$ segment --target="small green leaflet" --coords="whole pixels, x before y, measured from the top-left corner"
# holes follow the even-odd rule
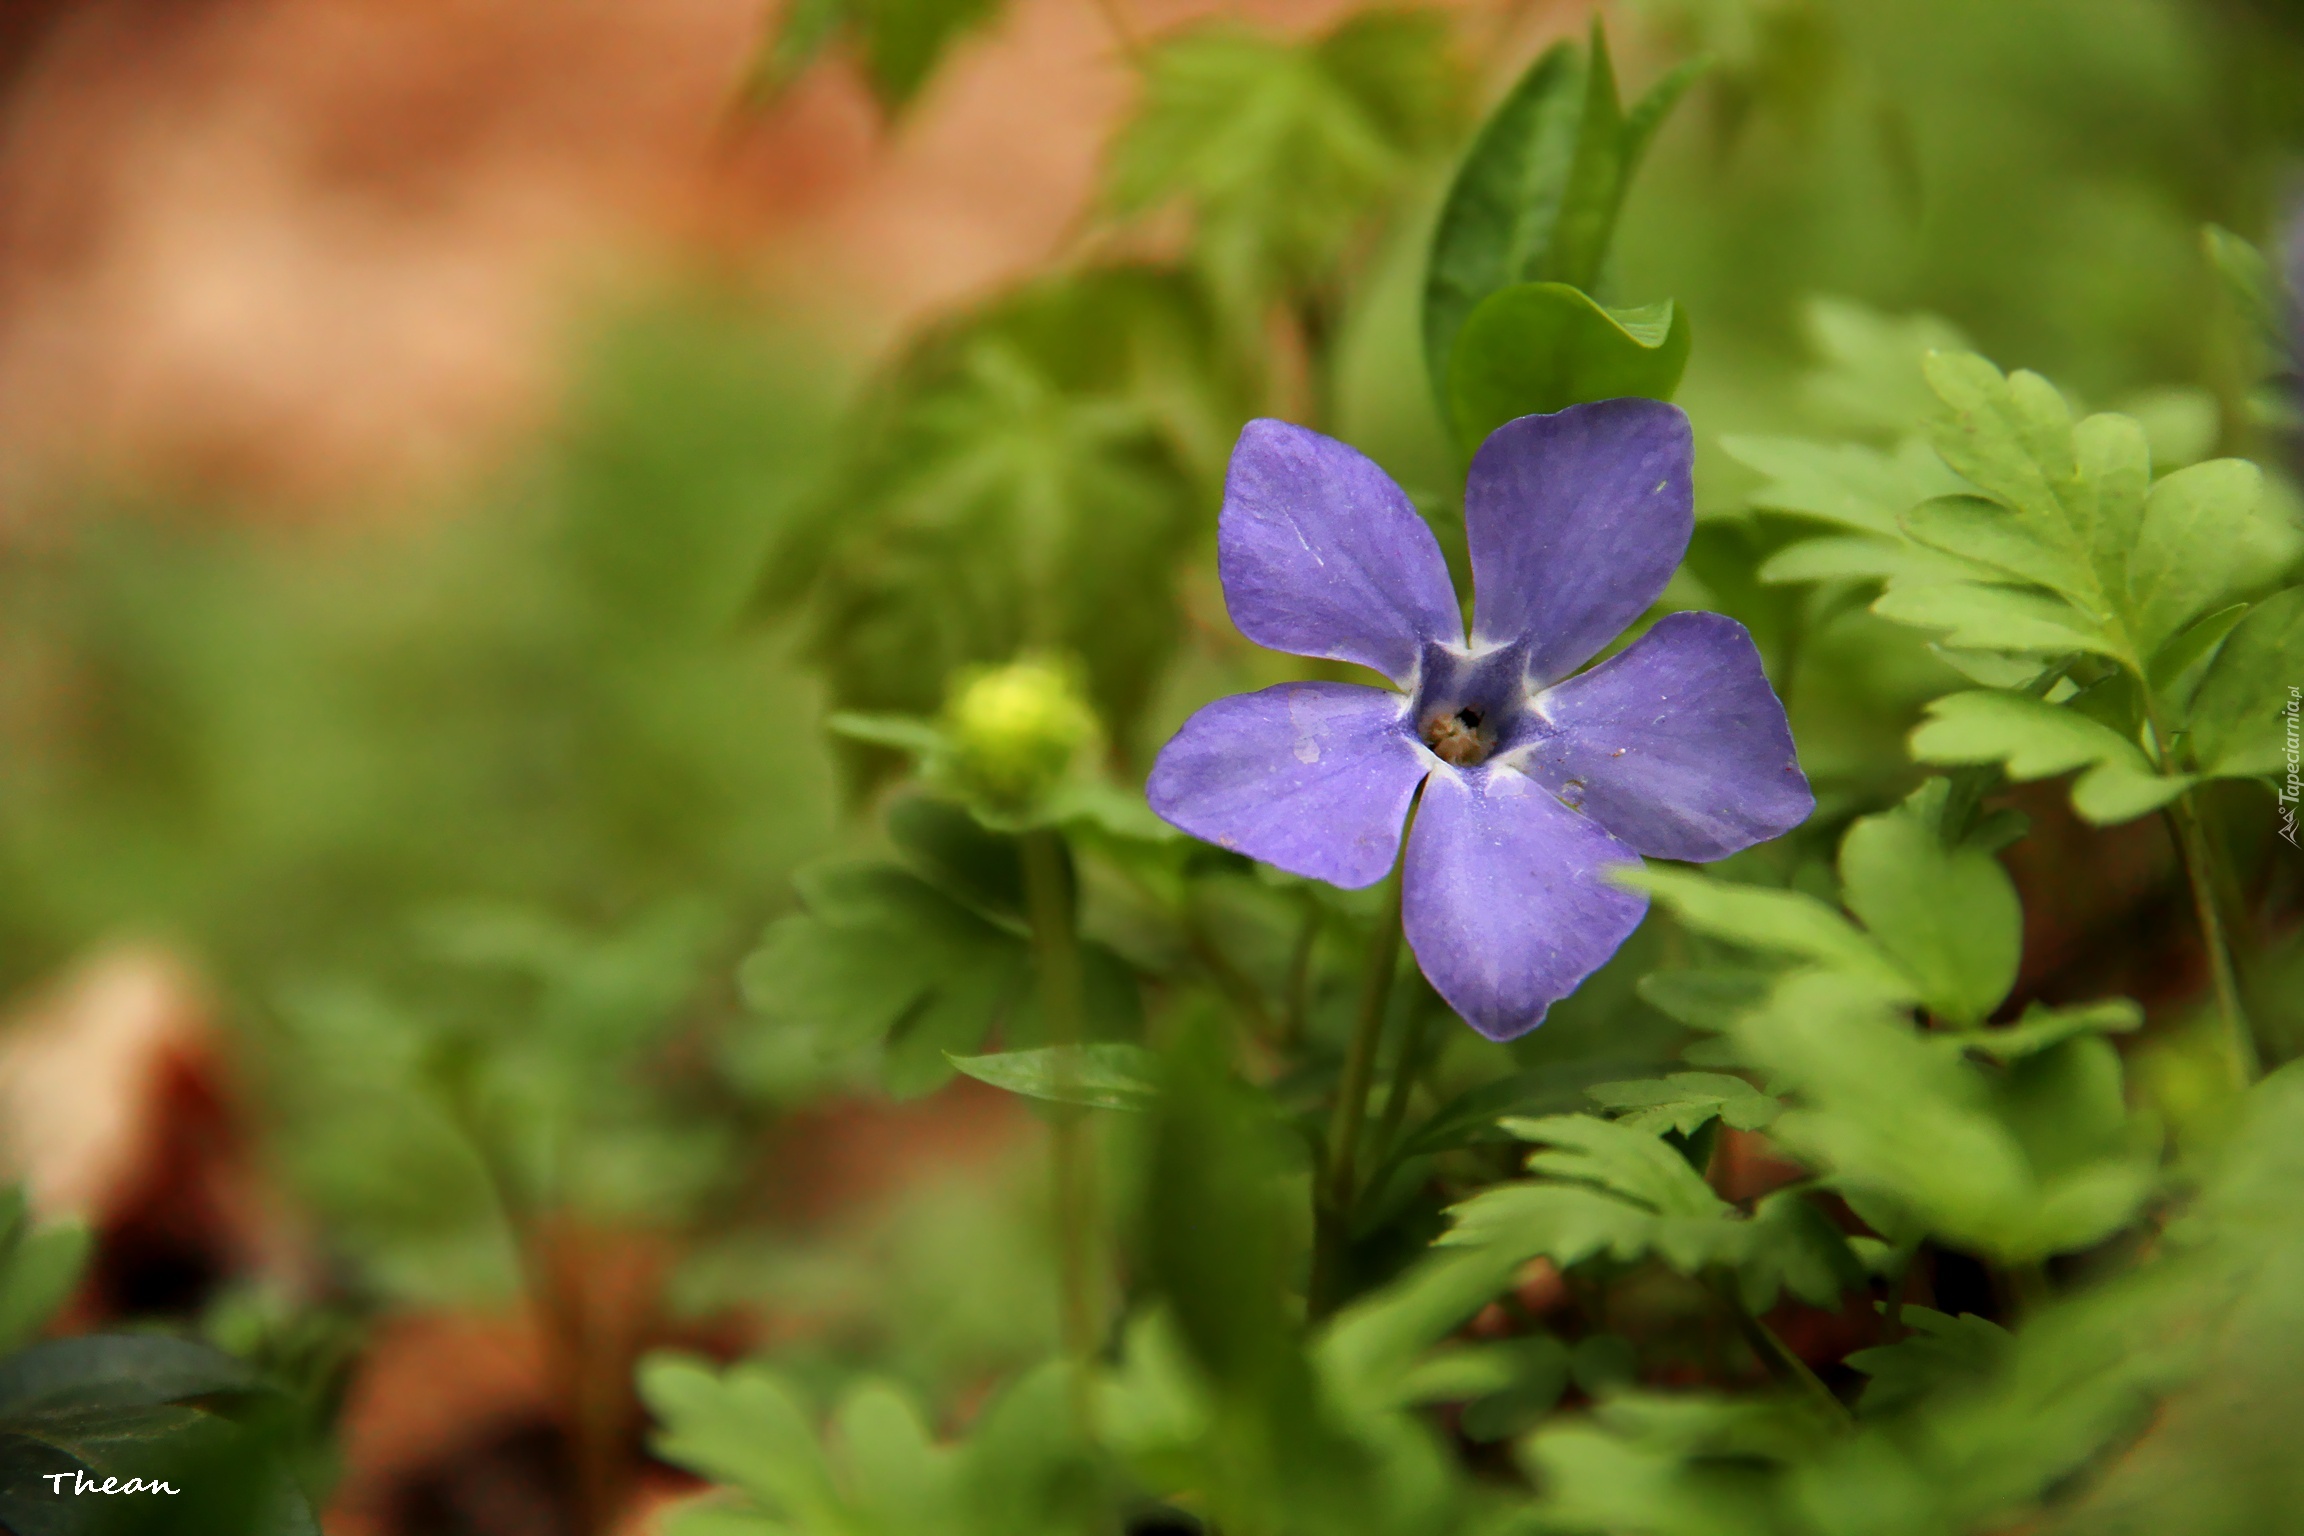
[[[1044,1100],[1101,1108],[1139,1111],[1148,1107],[1158,1094],[1158,1058],[1141,1046],[1122,1043],[1101,1043],[1081,1046],[1049,1047],[973,1056],[947,1054],[948,1061],[964,1074],[1010,1092]]]

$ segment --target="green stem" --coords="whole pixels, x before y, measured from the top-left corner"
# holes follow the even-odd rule
[[[1407,1034],[1399,1050],[1374,1144],[1379,1157],[1389,1157],[1405,1117],[1414,1088],[1425,1066],[1424,1056],[1435,1011],[1427,1005],[1412,1009]]]
[[[1311,964],[1322,921],[1321,908],[1315,899],[1307,895],[1303,901],[1304,915],[1291,955],[1284,1015],[1279,1042],[1281,1049],[1292,1054],[1301,1050],[1306,1037],[1309,1013]]]
[[[2191,793],[2187,790],[2172,803],[2169,813],[2184,866],[2205,948],[2216,1003],[2243,1087],[2260,1075],[2261,1063],[2257,1045],[2242,1003],[2230,947],[2217,900],[2215,866],[2212,848]]]
[[[1714,1279],[1712,1288],[1729,1309],[1743,1337],[1772,1377],[1782,1384],[1793,1386],[1812,1399],[1834,1423],[1847,1428],[1854,1421],[1848,1409],[1800,1357],[1787,1346],[1760,1318],[1745,1307],[1729,1279]]]
[[[1401,938],[1400,916],[1405,844],[1404,833],[1401,853],[1385,882],[1356,1014],[1330,1123],[1325,1159],[1315,1203],[1315,1249],[1308,1304],[1313,1317],[1326,1316],[1339,1302],[1357,1192],[1357,1152],[1378,1050],[1392,990]]]
[[[1073,1405],[1076,1419],[1091,1435],[1092,1369],[1098,1343],[1094,1168],[1085,1111],[1077,1104],[1058,1102],[1051,1118],[1052,1176],[1058,1228],[1060,1332],[1063,1351],[1073,1367]],[[1022,848],[1027,900],[1046,1039],[1056,1049],[1057,1093],[1063,1095],[1073,1048],[1081,1044],[1084,992],[1072,892],[1061,835],[1045,828],[1025,833]]]
[[[2216,862],[2192,792],[2187,790],[2177,795],[2166,809],[2192,896],[2209,968],[2212,987],[2240,1085],[2244,1089],[2260,1075],[2262,1060],[2242,1003],[2228,938],[2219,908]],[[2164,772],[2174,772],[2173,753],[2174,741],[2155,702],[2147,690],[2146,713],[2155,763]]]

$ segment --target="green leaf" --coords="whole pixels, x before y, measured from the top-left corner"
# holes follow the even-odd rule
[[[1766,476],[1765,482],[1746,497],[1754,508],[1816,519],[1902,542],[1901,515],[1922,502],[1958,492],[1961,485],[1924,441],[1910,440],[1891,452],[1860,444],[1819,444],[1798,439],[1733,435],[1721,438],[1721,446],[1731,457]]]
[[[745,995],[767,1031],[804,1031],[819,1054],[833,1056],[881,1041],[890,1091],[908,1095],[929,1091],[951,1076],[946,1052],[973,1052],[1021,988],[1026,966],[1025,944],[1014,932],[968,909],[909,871],[885,864],[852,864],[810,871],[799,882],[807,911],[775,922],[739,974]],[[740,1035],[733,1043],[738,1075],[753,1044]]]
[[[1913,996],[1912,982],[1876,943],[1823,903],[1803,893],[1730,883],[1688,873],[1651,868],[1621,874],[1622,883],[1644,890],[1668,907],[1685,925],[1699,932],[1749,950],[1800,959],[1848,973],[1896,999]]]
[[[1435,230],[1428,265],[1423,307],[1424,355],[1436,398],[1452,401],[1453,352],[1470,316],[1490,295],[1518,283],[1555,282],[1586,291],[1594,287],[1630,182],[1657,127],[1702,67],[1686,64],[1661,79],[1627,115],[1619,110],[1615,79],[1597,23],[1588,56],[1563,42],[1535,61],[1483,125],[1454,178]]]
[[[912,103],[949,51],[968,34],[986,27],[998,12],[997,0],[850,0],[855,27],[860,31],[866,76],[884,109],[894,114]]]
[[[1588,1184],[1666,1215],[1703,1216],[1725,1208],[1684,1156],[1652,1135],[1587,1114],[1503,1120],[1503,1129],[1544,1149],[1529,1155],[1527,1168],[1561,1181]]]
[[[2153,484],[2130,565],[2128,583],[2133,630],[2140,655],[2152,658],[2193,619],[2234,594],[2252,576],[2253,554],[2249,539],[2262,491],[2262,474],[2253,464],[2237,459],[2219,459],[2177,470]]]
[[[883,730],[883,739],[915,754],[934,750],[919,721],[941,709],[954,674],[1035,648],[1081,659],[1095,708],[1119,741],[1128,739],[1179,632],[1173,581],[1182,551],[1213,514],[1207,485],[1234,426],[1234,382],[1217,360],[1217,329],[1200,286],[1179,273],[1104,266],[1033,284],[926,333],[881,377],[847,426],[839,466],[786,521],[766,561],[755,605],[764,617],[792,617],[844,715],[914,716],[916,724]]]
[[[2202,229],[2202,247],[2222,282],[2227,299],[2247,329],[2255,353],[2259,376],[2276,372],[2288,361],[2294,346],[2281,293],[2282,283],[2263,253],[2254,244],[2230,230],[2211,224]]]
[[[2010,778],[2023,782],[2085,768],[2073,789],[2073,805],[2085,818],[2103,826],[2135,818],[2169,802],[2191,782],[2189,776],[2156,774],[2139,746],[2078,711],[2013,693],[1970,691],[1931,701],[1928,719],[1912,734],[1911,749],[1919,761],[1941,763],[2001,763]]]
[[[1604,308],[1581,291],[1560,282],[1520,283],[1491,293],[1467,318],[1451,353],[1447,395],[1460,442],[1468,454],[1502,423],[1523,415],[1556,412],[1576,403],[1631,396],[1668,400],[1678,384],[1689,354],[1690,332],[1684,313],[1671,300],[1626,311]]]
[[[1615,1122],[1656,1135],[1669,1130],[1688,1137],[1715,1117],[1738,1130],[1760,1130],[1770,1123],[1781,1110],[1781,1102],[1740,1078],[1716,1073],[1682,1072],[1664,1078],[1599,1084],[1585,1090],[1590,1098],[1614,1113]]]
[[[1678,1151],[1652,1134],[1584,1114],[1505,1123],[1515,1134],[1547,1145],[1528,1160],[1540,1180],[1496,1186],[1450,1209],[1451,1228],[1440,1240],[1444,1246],[1489,1250],[1517,1262],[1540,1255],[1565,1268],[1602,1253],[1626,1263],[1651,1254],[1683,1274],[1731,1271],[1745,1303],[1764,1311],[1785,1287],[1814,1304],[1828,1304],[1862,1278],[1861,1267],[1841,1236],[1795,1191],[1779,1191],[1746,1216],[1717,1197]]]
[[[2287,764],[2290,739],[2287,712],[2304,687],[2304,587],[2294,587],[2271,596],[2251,609],[2222,643],[2193,697],[2188,722],[2190,756],[2205,776],[2248,777],[2275,772]]]
[[[2053,655],[2082,652],[2125,658],[2124,642],[2056,596],[2010,587],[1951,581],[1918,581],[1893,585],[1872,604],[1873,612],[1907,625],[1944,631],[1946,645],[1973,650],[2031,652]]]
[[[1981,563],[2003,573],[2066,594],[2092,592],[2096,578],[2088,563],[2069,546],[2040,539],[2034,530],[2011,518],[1999,504],[1971,496],[1947,496],[1924,502],[1907,511],[1901,521],[1906,532],[1918,542],[1944,554]]]
[[[1814,416],[1852,434],[1898,442],[1899,459],[1926,445],[1908,440],[1915,423],[1925,421],[1938,404],[1922,369],[1931,353],[1969,351],[1972,344],[1959,328],[1931,313],[1890,314],[1841,296],[1815,295],[1801,307],[1802,332],[1819,365],[1801,380],[1803,403]],[[1924,453],[1940,482],[1952,480],[1932,451]],[[1926,494],[1949,494],[1961,488],[1949,482]]]
[[[2247,603],[2235,603],[2203,616],[2165,644],[2153,659],[2149,674],[2150,687],[2165,697],[2184,699],[2196,691],[2198,679],[2188,675],[2209,658],[2250,610]]]
[[[1142,1047],[1120,1042],[1073,1046],[1051,1047],[975,1056],[949,1056],[952,1065],[967,1075],[1010,1092],[1050,1101],[1121,1110],[1145,1110],[1157,1095],[1157,1058]]]
[[[1924,1037],[1869,992],[1827,972],[1788,975],[1764,1006],[1740,1018],[1734,1035],[1748,1057],[1795,1097],[1770,1134],[1851,1196],[1912,1213],[1925,1231],[2012,1263],[2091,1246],[2124,1224],[2150,1192],[2155,1177],[2150,1153],[2124,1139],[2114,1058],[2108,1099],[2099,1062],[2057,1062],[2015,1087],[1966,1060],[1967,1033]],[[2102,1040],[2082,1037],[2020,1061],[2019,1070],[2079,1047],[2104,1047]]]
[[[1259,322],[1266,302],[1320,285],[1368,220],[1397,196],[1418,160],[1445,141],[1461,98],[1444,19],[1432,11],[1358,12],[1322,37],[1299,42],[1260,35],[1228,22],[1198,26],[1165,37],[1148,54],[1142,103],[1113,143],[1107,195],[1114,212],[1133,219],[1179,203],[1192,212],[1194,257],[1241,324]]]
[[[1940,778],[1923,787],[1893,811],[1856,820],[1842,842],[1839,859],[1844,901],[1879,944],[1917,981],[1922,1004],[1946,1021],[1965,1027],[1981,1023],[2014,985],[2022,950],[2022,912],[2013,882],[1991,853],[1969,845],[1948,845],[1941,826],[1947,784]]]
[[[831,1533],[849,1528],[843,1502],[803,1401],[783,1378],[761,1365],[741,1364],[720,1372],[698,1358],[658,1353],[643,1360],[638,1371],[639,1392],[660,1425],[651,1442],[662,1458],[713,1480],[740,1488],[772,1513],[782,1515],[803,1531]]]
[[[933,721],[916,716],[834,712],[826,717],[826,728],[837,737],[908,753],[923,761],[933,759],[944,750],[944,737]]]
[[[1928,381],[1946,407],[1933,435],[1937,449],[1951,467],[2005,510],[2022,536],[2060,557],[2070,583],[2057,588],[2100,620],[2113,619],[2142,519],[2150,478],[2149,451],[2140,427],[2127,418],[2104,414],[2075,424],[2061,395],[2043,377],[2023,371],[2006,376],[1974,354],[1937,354],[1923,364]]]
[[[1959,1043],[1967,1049],[2001,1062],[2011,1061],[2055,1047],[2071,1039],[2092,1034],[2133,1032],[2143,1024],[2143,1009],[2128,999],[2110,999],[2086,1004],[2052,1008],[2033,1002],[2013,1026],[1983,1029],[1962,1036]]]
[[[1792,583],[1883,580],[1910,585],[1956,581],[1973,573],[1969,564],[1901,538],[1845,536],[1803,540],[1783,547],[1760,565],[1758,577],[1767,583]]]
[[[818,59],[852,17],[850,0],[798,0],[787,8],[752,60],[741,92],[748,103],[760,108],[771,104]]]
[[[1925,1307],[1906,1304],[1900,1315],[1911,1334],[1896,1344],[1855,1351],[1844,1363],[1870,1377],[1859,1405],[1866,1417],[1889,1416],[1913,1406],[1946,1387],[1985,1380],[2002,1363],[2012,1342],[2012,1335],[1999,1325],[1973,1314],[1953,1316]]]

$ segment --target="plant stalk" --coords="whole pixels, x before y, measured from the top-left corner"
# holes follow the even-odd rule
[[[1748,1345],[1774,1379],[1801,1391],[1825,1411],[1829,1419],[1840,1427],[1852,1427],[1853,1417],[1845,1404],[1839,1400],[1800,1356],[1789,1348],[1764,1322],[1747,1308],[1729,1280],[1715,1278],[1712,1288],[1726,1305]]]
[[[1325,1316],[1339,1301],[1357,1191],[1357,1152],[1401,944],[1400,913],[1406,842],[1404,834],[1401,853],[1386,880],[1362,984],[1357,1013],[1330,1122],[1325,1159],[1315,1200],[1315,1245],[1308,1306],[1313,1317]]]
[[[2217,882],[2214,854],[2191,792],[2178,795],[2169,809],[2203,941],[2217,1006],[2243,1089],[2262,1073],[2257,1043],[2243,1006],[2231,949],[2216,894]]]
[[[1387,1158],[1391,1155],[1417,1082],[1425,1066],[1425,1055],[1435,1011],[1427,1005],[1412,1009],[1405,1037],[1397,1054],[1395,1068],[1379,1123],[1375,1145],[1378,1157]]]
[[[1085,1109],[1075,1103],[1058,1102],[1051,1117],[1052,1182],[1058,1229],[1060,1336],[1062,1348],[1073,1369],[1073,1406],[1077,1420],[1092,1439],[1092,1369],[1099,1342],[1095,1240],[1096,1206],[1093,1160]],[[1064,1094],[1063,1075],[1070,1070],[1069,1050],[1083,1043],[1084,990],[1072,892],[1061,835],[1044,827],[1023,834],[1022,853],[1033,946],[1046,1038],[1057,1054],[1058,1094]]]

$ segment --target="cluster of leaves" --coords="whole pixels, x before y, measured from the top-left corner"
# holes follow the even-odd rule
[[[1885,448],[1861,442],[1824,445],[1788,439],[1734,439],[1730,451],[1767,478],[1749,497],[1756,508],[1834,531],[1790,538],[1759,569],[1764,581],[1818,587],[1831,603],[1870,593],[1873,613],[1941,636],[1934,651],[1977,684],[1935,700],[1910,746],[1923,763],[1997,765],[2017,781],[2075,772],[2073,807],[2092,823],[2119,823],[2156,810],[2205,780],[2265,778],[2282,764],[2284,689],[2304,651],[2304,591],[2281,586],[2300,549],[2297,532],[2257,466],[2239,458],[2157,465],[2146,424],[2109,412],[2079,419],[2049,382],[2027,371],[2006,375],[1971,352],[1932,351],[1921,365],[1936,406],[1930,430]]]
[[[1039,1101],[1104,1111],[1129,1167],[1124,1316],[1098,1358],[1026,1377],[949,1446],[889,1387],[855,1388],[820,1432],[803,1391],[767,1368],[662,1360],[647,1373],[664,1453],[728,1486],[677,1517],[691,1531],[983,1529],[989,1488],[1006,1489],[1008,1522],[1053,1533],[1140,1519],[1247,1533],[1406,1531],[1953,1533],[2042,1518],[2167,1398],[2231,1362],[2222,1318],[2265,1308],[2290,1237],[2240,1195],[2291,1159],[2285,1072],[2254,1088],[2229,1145],[2176,1166],[2116,1044],[2145,1017],[2126,999],[2017,1006],[2025,916],[2000,855],[2027,823],[1988,799],[2011,783],[2084,768],[2074,804],[2091,821],[2131,820],[2215,780],[2263,780],[2295,648],[2290,521],[2251,463],[2203,459],[2215,425],[2190,395],[2139,399],[2132,414],[2083,417],[2037,375],[2002,375],[1946,324],[1820,303],[1812,319],[1831,366],[1808,382],[1810,411],[1856,441],[1738,438],[1729,451],[1763,477],[1746,513],[1700,530],[1683,589],[1748,616],[1780,659],[1861,612],[1881,653],[1911,652],[1937,698],[1911,750],[1947,770],[1893,804],[1858,780],[1819,828],[1725,881],[1659,867],[1639,876],[1686,965],[1637,947],[1579,1003],[1642,1011],[1680,1027],[1680,1061],[1626,1061],[1575,1037],[1574,1007],[1512,1053],[1428,1040],[1429,999],[1396,984],[1398,1019],[1339,1310],[1307,1319],[1305,1192],[1342,1043],[1343,967],[1368,911],[1112,817],[1055,815],[1094,1002],[1087,1044],[1044,1044],[1030,974],[1042,962],[1015,837],[934,799],[898,799],[885,818],[893,857],[816,872],[746,970],[762,1028],[733,1040],[740,1076],[773,1093],[794,1053],[875,1056],[888,1087],[918,1092],[956,1070]],[[1598,298],[1630,177],[1695,68],[1671,73],[1626,111],[1599,34],[1539,58],[1472,141],[1441,208],[1419,295],[1424,368],[1459,458],[1503,419],[1624,393],[1669,398],[1690,354],[1681,307],[1610,308]],[[1111,207],[1126,218],[1184,205],[1193,242],[1176,291],[1205,293],[1205,359],[1217,370],[1246,318],[1286,313],[1318,363],[1354,236],[1426,140],[1400,125],[1432,90],[1410,22],[1373,15],[1294,48],[1227,31],[1183,35],[1153,52],[1144,112],[1116,147]],[[899,689],[851,674],[841,702],[927,713],[958,664],[1067,641],[1049,624],[938,652]],[[915,535],[864,491],[842,492],[855,560],[877,560]],[[803,556],[770,573],[790,602],[838,601],[837,559]],[[1795,1351],[1780,1326],[1825,1315],[1865,1347]],[[932,416],[928,389],[865,436],[887,449]],[[1764,90],[1767,47],[1731,51],[1736,91]],[[834,667],[857,634],[859,610],[813,629]],[[1104,674],[1096,702],[1127,726],[1142,700]],[[1518,1479],[1500,1481],[1469,1447],[1503,1441]],[[1764,1145],[1782,1172],[1757,1188],[1739,1172]],[[1385,74],[1366,70],[1375,37],[1399,42]]]

